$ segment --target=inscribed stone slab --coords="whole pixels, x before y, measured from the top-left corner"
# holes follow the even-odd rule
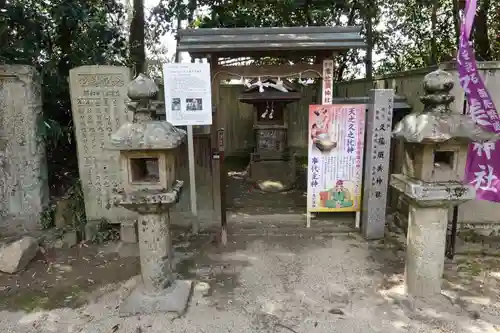
[[[38,129],[42,115],[41,84],[39,75],[34,67],[22,65],[0,65],[0,230],[11,233],[32,231],[40,228],[40,217],[48,201],[48,192],[47,173],[44,144],[38,134]]]
[[[110,66],[83,66],[70,70],[70,87],[73,118],[78,152],[79,170],[85,202],[87,221],[97,221],[105,219],[110,223],[119,223],[126,221],[135,220],[136,214],[121,207],[116,207],[110,202],[112,197],[113,189],[122,187],[122,181],[121,177],[118,151],[111,151],[104,148],[110,137],[122,124],[132,121],[133,113],[128,111],[125,104],[128,99],[127,94],[127,87],[131,79],[130,69],[126,67]]]
[[[363,236],[368,239],[376,239],[384,237],[389,176],[390,149],[394,100],[394,91],[391,89],[377,89],[370,92],[371,96],[366,121],[365,162],[362,206],[361,229]]]

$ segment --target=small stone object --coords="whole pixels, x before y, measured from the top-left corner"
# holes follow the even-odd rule
[[[0,249],[0,271],[11,274],[18,272],[25,268],[29,263],[36,255],[38,251],[39,246],[37,241],[34,237],[26,236],[18,240],[4,245]]]
[[[57,249],[61,249],[64,248],[65,245],[63,240],[62,239],[58,239],[53,243],[53,247]]]
[[[207,295],[210,289],[210,285],[208,283],[204,282],[199,282],[194,286],[195,291],[200,293],[204,296]]]
[[[86,225],[85,226],[85,241],[89,241],[89,242],[94,240],[98,233],[100,228],[100,224],[102,224],[98,221],[87,221]]]
[[[54,221],[56,228],[63,228],[67,226],[67,225],[71,223],[70,218],[71,220],[71,211],[69,208],[70,201],[66,199],[65,199],[58,201],[56,204],[54,215]]]
[[[76,246],[78,243],[78,236],[76,231],[68,231],[63,235],[62,240],[65,246],[69,248]]]

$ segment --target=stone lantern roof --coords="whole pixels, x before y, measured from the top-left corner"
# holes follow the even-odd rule
[[[152,121],[147,123],[129,123],[122,125],[118,131],[111,135],[109,149],[114,150],[119,150],[123,151],[130,150],[167,150],[174,149],[182,143],[186,136],[185,131],[177,128],[165,121]]]
[[[425,95],[421,97],[421,101],[425,106],[423,112],[414,112],[404,117],[402,121],[397,124],[393,133],[393,137],[412,143],[432,144],[445,143],[466,143],[475,142],[496,141],[500,136],[483,128],[475,122],[471,116],[452,112],[449,105],[454,101],[454,96],[449,93],[454,86],[453,75],[439,69],[426,75],[424,78],[423,84]]]
[[[152,115],[160,102],[154,100],[158,93],[158,88],[155,82],[144,74],[139,74],[130,84],[128,88],[128,95],[131,100],[128,104],[128,108],[134,113],[134,119],[133,123],[127,123],[121,126],[110,138],[108,149],[113,150],[127,151],[134,150],[170,150],[180,146],[186,136],[186,132],[174,126],[166,121],[156,121],[152,120]]]

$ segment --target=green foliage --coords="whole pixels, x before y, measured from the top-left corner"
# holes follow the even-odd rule
[[[118,241],[120,238],[120,233],[119,228],[121,227],[117,224],[110,224],[107,220],[103,219],[99,225],[98,228],[98,232],[96,232],[93,236],[91,240],[91,242],[99,244],[109,241]]]
[[[154,8],[151,20],[157,29],[153,29],[159,34],[176,30],[175,19],[187,20],[190,26],[203,28],[224,27],[310,26],[315,25],[337,26],[354,25],[365,27],[368,18],[372,19],[374,28],[373,35],[374,53],[378,55],[379,61],[375,63],[375,73],[380,74],[429,66],[441,62],[452,60],[456,51],[460,0],[395,0],[391,1],[371,0],[345,0],[341,1],[323,0],[316,1],[272,0],[263,2],[258,0],[237,1],[221,0],[199,0],[175,1],[159,0],[158,6]],[[485,0],[480,2],[476,23],[477,28],[474,36],[478,60],[489,60],[500,59],[500,6],[498,2]],[[351,50],[337,57],[338,79],[348,79],[359,74],[355,69],[364,63],[364,54],[358,50]],[[206,9],[201,14],[193,16],[192,6],[198,9]],[[483,33],[479,27],[484,27],[487,32]],[[297,61],[304,59],[291,59]]]
[[[46,230],[54,227],[54,223],[55,205],[53,204],[48,204],[42,212],[40,220],[40,224],[41,224],[43,230]]]
[[[84,229],[86,223],[85,204],[82,190],[80,181],[76,181],[70,188],[68,192],[68,199],[69,203],[67,208],[70,212],[71,226],[81,234],[84,234],[85,230]]]
[[[383,23],[378,28],[381,37],[375,47],[376,51],[385,55],[378,64],[376,72],[380,74],[401,71],[433,65],[432,52],[432,40],[435,39],[437,50],[438,62],[450,60],[456,47],[455,42],[456,38],[453,19],[453,13],[451,9],[453,0],[438,0],[437,22],[436,29],[432,31],[432,7],[435,1],[407,0],[395,0],[384,5],[381,9],[381,17],[384,18]]]
[[[340,26],[353,25],[364,26],[366,11],[362,0],[324,0],[312,1],[278,0],[261,1],[257,0],[238,1],[222,0],[197,0],[179,1],[159,0],[158,4],[152,11],[149,21],[153,22],[150,27],[158,36],[170,31],[176,31],[176,19],[187,21],[189,26],[200,28],[260,27],[305,26]],[[354,66],[364,63],[363,54],[358,50],[351,50],[337,57],[338,68],[340,68],[339,77],[348,77],[356,74]],[[259,59],[257,64],[268,64],[283,60],[269,59]],[[297,62],[302,61],[313,61],[313,59],[294,58],[291,54],[289,61]],[[377,7],[373,6],[373,15],[376,24]],[[197,11],[193,9],[204,9],[204,11]],[[347,62],[351,66],[346,66]]]
[[[11,0],[0,4],[0,63],[34,65],[41,74],[42,79],[43,117],[39,129],[46,145],[49,176],[52,194],[62,195],[78,175],[76,147],[73,138],[73,129],[68,77],[70,69],[84,65],[107,64],[127,64],[127,51],[126,36],[122,33],[125,18],[123,6],[116,0]]]

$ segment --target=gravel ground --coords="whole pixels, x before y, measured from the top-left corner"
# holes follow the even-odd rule
[[[488,287],[491,292],[488,296],[471,298],[465,303],[459,301],[460,281],[453,281],[454,290],[447,290],[448,297],[443,296],[431,301],[409,301],[398,293],[401,289],[401,260],[390,250],[364,243],[357,235],[346,234],[337,236],[285,237],[234,237],[230,245],[222,250],[208,243],[182,258],[178,268],[181,278],[191,278],[197,282],[187,315],[180,318],[172,315],[138,316],[123,319],[118,317],[118,305],[139,280],[137,276],[127,281],[104,286],[87,295],[88,303],[80,308],[60,308],[26,313],[22,311],[1,311],[0,316],[0,332],[18,333],[39,332],[69,333],[74,332],[103,333],[123,332],[138,333],[191,333],[256,332],[321,333],[344,332],[348,333],[393,332],[456,332],[479,333],[500,332],[500,318],[495,286],[500,278],[500,269],[488,271]],[[473,307],[470,302],[483,302]],[[188,252],[189,244],[183,248]]]

